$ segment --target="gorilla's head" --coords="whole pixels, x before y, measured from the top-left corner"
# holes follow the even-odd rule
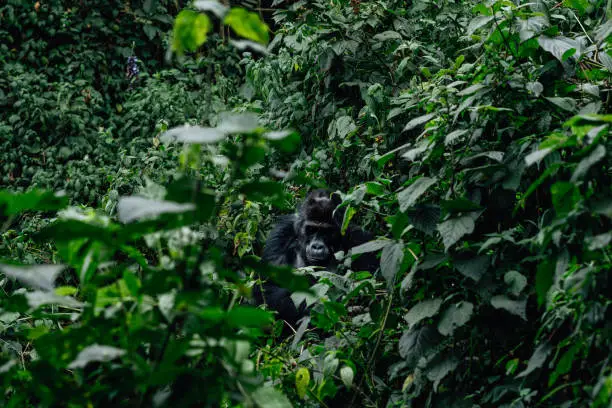
[[[342,219],[340,214],[334,214],[334,210],[341,202],[340,197],[328,190],[319,189],[311,191],[300,208],[295,225],[296,234],[298,238],[299,252],[305,266],[330,266],[335,262],[334,253],[341,249],[341,238],[340,223],[337,219]]]

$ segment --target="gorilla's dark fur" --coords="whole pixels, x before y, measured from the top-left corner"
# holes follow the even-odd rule
[[[267,239],[262,260],[275,265],[287,265],[295,267],[312,266],[320,266],[334,269],[336,261],[333,253],[342,250],[346,253],[350,248],[372,240],[372,235],[360,229],[350,226],[344,235],[341,234],[343,211],[335,211],[341,200],[339,196],[324,189],[318,189],[310,193],[295,214],[287,215],[280,218]],[[278,317],[284,320],[293,327],[308,312],[304,303],[296,307],[288,290],[277,286],[269,282],[264,282],[261,287],[254,287],[254,297],[258,304],[266,304],[272,309],[278,312]],[[375,271],[378,266],[377,258],[370,254],[365,254],[353,261],[351,268],[356,271],[364,270]]]

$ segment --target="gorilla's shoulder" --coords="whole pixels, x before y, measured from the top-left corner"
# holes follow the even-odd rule
[[[296,238],[295,225],[297,218],[296,214],[282,215],[277,220],[273,229],[270,233],[265,245],[263,253],[262,260],[273,264],[282,265],[292,265],[295,259],[287,259],[295,253]]]

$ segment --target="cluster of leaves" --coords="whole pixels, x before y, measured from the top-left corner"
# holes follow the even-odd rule
[[[379,406],[384,401],[402,406],[608,406],[612,396],[610,297],[612,193],[610,135],[612,127],[610,85],[612,77],[612,23],[604,1],[537,2],[526,4],[504,1],[476,2],[405,2],[391,1],[360,2],[358,9],[348,2],[297,2],[275,16],[282,25],[269,48],[275,55],[247,62],[247,85],[253,90],[250,103],[263,107],[262,115],[273,126],[296,127],[307,135],[303,156],[291,166],[349,191],[344,204],[349,207],[345,222],[357,213],[384,238],[352,252],[380,251],[380,281],[357,271],[338,276],[318,275],[323,286],[311,322],[323,332],[326,341],[310,339],[302,349],[274,345],[270,354],[300,361],[316,375],[312,376],[270,357],[269,369],[299,401],[307,387],[310,401],[341,395],[347,387],[340,367],[352,367],[356,372],[352,403]]]
[[[199,10],[213,13],[247,40],[231,41],[231,46],[268,54],[258,59],[248,56],[240,63],[222,46],[176,69],[147,74],[123,76],[127,53],[115,61],[117,75],[103,75],[77,52],[69,52],[76,65],[39,65],[34,44],[49,55],[81,47],[96,55],[86,23],[80,31],[65,30],[72,43],[51,44],[35,36],[14,37],[24,27],[45,28],[36,19],[11,17],[31,13],[19,1],[0,8],[10,25],[0,33],[14,47],[2,49],[5,73],[0,87],[13,107],[0,117],[0,132],[6,136],[7,181],[22,189],[36,184],[71,190],[64,178],[91,175],[81,202],[95,202],[102,190],[104,209],[119,216],[119,224],[98,212],[70,209],[41,232],[58,248],[53,258],[69,266],[59,287],[53,283],[63,269],[57,266],[2,266],[4,292],[12,294],[0,303],[3,343],[0,368],[9,405],[173,405],[290,404],[285,397],[262,383],[277,385],[297,405],[441,407],[608,406],[612,396],[612,276],[611,116],[612,20],[603,0],[514,2],[506,1],[298,1],[275,13],[276,36],[265,50],[268,32],[254,13],[204,0],[178,13],[171,40],[156,13],[175,13],[171,2],[144,1],[142,11],[100,7],[105,29],[122,21],[143,24],[143,33],[117,28],[122,44],[141,37],[139,58],[161,61],[163,43],[178,53],[198,52],[215,24]],[[344,228],[352,221],[370,227],[381,237],[339,256],[339,271],[304,270],[317,283],[307,293],[308,280],[280,268],[264,267],[253,258],[264,235],[269,207],[287,210],[295,201],[275,179],[281,176],[290,190],[303,192],[305,185],[328,184],[343,190]],[[271,315],[236,303],[256,281],[236,271],[272,276],[313,307],[311,315],[286,342],[270,336],[251,354],[250,348]],[[14,224],[25,210],[51,211],[64,206],[64,199],[31,191],[22,196],[0,194],[3,228]],[[296,144],[293,132],[263,132],[253,115],[217,116],[228,102],[237,110],[255,110],[271,129],[296,128],[305,136],[298,157],[288,154]],[[22,260],[39,259],[15,230],[3,231],[3,247]],[[351,270],[351,260],[367,252],[381,253],[378,273]],[[131,191],[130,181],[148,176],[167,185],[165,190],[151,182],[143,191],[149,198],[118,198]],[[68,17],[83,8],[38,5],[32,7]],[[245,65],[247,75],[238,95],[236,81]],[[180,171],[170,170],[168,156],[180,159]],[[197,125],[167,131],[168,127],[185,121]],[[70,81],[61,79],[69,66]]]
[[[68,201],[65,196],[34,190],[21,194],[2,192],[0,196],[1,224],[8,225],[23,212],[62,210],[56,219],[37,234],[37,239],[55,243],[59,263],[35,265],[0,264],[2,291],[11,295],[0,298],[0,328],[3,339],[0,366],[5,407],[40,406],[224,406],[239,402],[251,406],[289,405],[286,397],[263,383],[251,357],[251,342],[262,335],[272,317],[270,313],[247,305],[238,305],[237,299],[248,292],[238,271],[266,272],[255,258],[241,263],[223,253],[225,246],[215,231],[218,218],[226,200],[253,200],[278,206],[285,202],[281,184],[265,179],[254,180],[247,177],[273,145],[282,150],[293,150],[299,141],[291,132],[265,132],[252,115],[225,115],[215,128],[191,127],[175,128],[163,134],[162,142],[172,145],[176,142],[186,144],[188,150],[200,149],[198,166],[164,188],[149,189],[149,196],[129,196],[118,199],[117,222],[100,212],[66,208]],[[207,184],[207,180],[197,175],[206,168],[220,166],[228,175],[221,186]],[[309,287],[304,276],[292,276],[289,270],[283,270],[283,284],[299,291]],[[228,159],[220,162],[219,154]]]
[[[132,192],[144,183],[145,176],[162,182],[158,175],[166,176],[175,163],[174,157],[160,147],[154,136],[165,128],[208,117],[226,109],[226,102],[236,94],[236,86],[227,75],[240,72],[236,53],[227,47],[214,45],[191,56],[179,68],[162,70],[167,44],[171,41],[173,17],[179,10],[175,1],[145,1],[135,8],[125,1],[101,1],[84,3],[76,1],[48,2],[9,1],[0,6],[0,59],[2,67],[0,71],[0,166],[3,170],[0,186],[22,191],[33,186],[65,191],[75,203],[98,205],[119,194]]]

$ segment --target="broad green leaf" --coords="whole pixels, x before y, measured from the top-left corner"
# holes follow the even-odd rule
[[[542,367],[546,359],[552,348],[548,343],[543,343],[538,346],[529,360],[527,368],[522,372],[517,375],[516,378],[520,378],[524,377],[528,375],[538,368]]]
[[[549,387],[553,386],[556,382],[559,377],[565,375],[570,371],[577,354],[583,346],[581,342],[576,342],[562,355],[557,364],[554,371],[550,376],[548,384]]]
[[[467,36],[471,36],[473,34],[479,29],[483,27],[492,21],[493,21],[494,17],[494,16],[490,15],[492,16],[479,15],[471,20],[467,28],[466,34]]]
[[[439,323],[438,324],[438,330],[442,335],[447,336],[452,335],[456,329],[466,324],[471,318],[473,313],[474,305],[469,302],[463,301],[457,304],[453,304],[447,308],[443,314]]]
[[[515,296],[519,295],[527,285],[527,278],[519,272],[515,271],[508,271],[504,276],[504,281],[509,288],[511,294]]]
[[[309,384],[310,384],[310,372],[306,367],[302,367],[297,370],[295,378],[295,384],[297,393],[299,398],[303,399],[306,397]]]
[[[605,233],[586,238],[585,243],[587,244],[587,248],[591,251],[607,248],[612,240],[612,232]]]
[[[552,38],[547,36],[542,35],[538,39],[538,43],[542,49],[549,52],[556,58],[561,62],[565,62],[563,57],[565,53],[572,49],[576,50],[576,57],[580,56],[581,45],[575,40],[566,37],[560,36]]]
[[[406,212],[410,221],[414,226],[417,229],[430,236],[434,234],[441,215],[441,210],[439,206],[432,204],[417,204]]]
[[[456,269],[463,275],[477,282],[479,281],[484,274],[488,269],[490,265],[490,257],[485,255],[486,256],[475,256],[465,259],[460,259],[454,260],[453,264]]]
[[[341,235],[345,235],[346,232],[354,215],[356,215],[357,211],[353,206],[349,205],[346,209],[343,216],[343,219],[341,227]]]
[[[285,191],[284,187],[281,183],[274,181],[253,181],[242,185],[239,189],[239,192],[245,195],[249,200],[269,203],[279,208],[286,208],[289,200],[289,197]]]
[[[554,151],[553,149],[549,148],[545,148],[543,149],[539,149],[534,151],[526,156],[525,157],[525,163],[527,167],[528,167],[536,163],[538,163],[549,154]]]
[[[189,203],[184,204],[160,200],[154,200],[142,197],[134,196],[129,197],[120,197],[117,207],[118,217],[122,223],[128,223],[145,218],[151,218],[162,214],[175,213],[182,213],[194,210],[196,205]]]
[[[0,215],[13,216],[25,211],[50,211],[63,209],[68,203],[68,197],[49,191],[33,190],[23,193],[14,193],[3,190],[0,193]]]
[[[522,318],[523,320],[527,321],[526,311],[527,301],[526,299],[522,300],[515,300],[511,299],[506,296],[502,295],[496,295],[491,298],[491,304],[494,308],[498,309],[502,309],[507,311]]]
[[[373,40],[379,41],[396,40],[402,40],[402,36],[398,32],[392,31],[384,31],[384,32],[374,35]]]
[[[487,88],[487,85],[480,83],[469,86],[456,94],[459,96],[465,96],[473,94],[483,89]]]
[[[570,181],[575,182],[583,178],[591,167],[603,159],[606,155],[606,148],[602,145],[598,145],[590,154],[582,159],[579,163],[574,172]]]
[[[519,37],[522,43],[530,39],[539,34],[549,26],[549,21],[545,16],[538,15],[523,19],[518,19],[519,31]]]
[[[174,141],[192,144],[202,144],[215,143],[224,140],[226,137],[226,133],[216,128],[208,128],[197,126],[190,126],[186,125],[171,129],[161,135],[159,140],[166,144],[167,142]]]
[[[266,45],[269,41],[269,27],[262,21],[257,13],[248,11],[242,8],[231,8],[231,9],[224,19],[224,23],[230,26],[234,32],[243,37]]]
[[[237,327],[263,327],[268,325],[274,320],[271,313],[258,308],[243,306],[236,306],[227,313],[225,320],[230,326]]]
[[[408,324],[410,330],[418,323],[423,320],[431,317],[438,313],[442,303],[442,301],[439,297],[435,299],[430,299],[420,302],[410,309],[406,315],[405,314],[404,319]]]
[[[275,147],[284,152],[290,153],[295,151],[299,147],[301,139],[299,134],[294,131],[284,130],[286,131],[278,131],[268,132],[263,135],[264,138],[270,141],[270,144]]]
[[[473,232],[475,227],[474,218],[468,214],[460,217],[451,218],[439,224],[437,228],[443,239],[444,246],[447,251],[465,235]]]
[[[458,129],[453,131],[446,135],[444,142],[447,146],[455,144],[462,136],[468,133],[468,129]]]
[[[83,304],[70,297],[66,296],[59,296],[51,292],[35,291],[25,293],[26,300],[31,310],[37,309],[39,307],[45,305],[57,305],[69,307],[74,308],[79,308],[83,306]]]
[[[373,240],[360,245],[354,247],[350,250],[350,254],[353,255],[377,251],[393,243],[389,240]]]
[[[440,337],[436,330],[429,326],[423,326],[423,327],[411,330],[405,330],[398,343],[399,354],[403,358],[410,364],[415,364],[422,356],[426,355],[426,352],[437,345]]]
[[[354,372],[352,368],[348,366],[343,366],[340,370],[340,377],[343,383],[348,390],[352,387],[354,379]]]
[[[381,256],[381,263],[380,261],[382,275],[385,279],[389,288],[393,286],[396,276],[400,269],[404,254],[403,253],[403,246],[400,242],[384,246]]]
[[[543,305],[546,300],[548,291],[553,284],[554,270],[555,266],[552,262],[548,260],[544,260],[537,266],[536,277],[536,290],[538,301],[538,305]]]
[[[431,186],[437,182],[437,178],[420,177],[407,187],[399,192],[397,196],[401,211],[404,212],[414,205],[417,201]]]
[[[88,364],[91,362],[108,362],[124,355],[127,351],[117,348],[104,345],[93,344],[85,348],[79,352],[75,360],[70,363],[67,368],[72,369],[84,368]]]
[[[225,112],[220,115],[221,120],[217,128],[219,131],[232,134],[241,133],[251,133],[255,131],[259,128],[258,121],[258,116],[256,113],[248,112],[239,113]]]
[[[429,380],[434,382],[433,387],[436,392],[440,383],[445,377],[456,369],[459,364],[459,360],[456,358],[449,358],[443,360],[439,362],[429,369],[427,373],[427,377]]]
[[[568,182],[556,182],[551,188],[553,205],[556,211],[558,217],[562,217],[566,215],[574,209],[582,197],[578,188],[574,183]]]
[[[403,132],[411,130],[419,126],[428,122],[433,118],[436,117],[436,113],[431,113],[413,119],[409,121],[402,131]]]
[[[577,103],[575,99],[567,97],[544,97],[549,101],[555,105],[562,109],[573,113],[577,113]]]
[[[199,47],[206,42],[207,34],[211,29],[212,25],[208,16],[191,10],[182,10],[176,18],[174,23],[172,49],[181,55],[186,51],[194,51]]]
[[[4,264],[0,264],[0,272],[10,278],[18,281],[28,287],[34,289],[39,289],[45,291],[52,291],[54,288],[54,282],[57,277],[66,266],[60,265],[39,265],[21,266]]]

